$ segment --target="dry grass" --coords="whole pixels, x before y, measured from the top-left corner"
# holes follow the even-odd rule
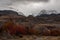
[[[30,35],[32,36],[28,35],[24,35],[21,39],[21,37],[8,39],[8,38],[5,37],[1,38],[0,39],[1,40],[60,40],[60,36],[40,36]]]

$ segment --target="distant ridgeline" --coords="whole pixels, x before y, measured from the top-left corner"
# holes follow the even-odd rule
[[[50,15],[49,12],[48,13],[46,11],[43,10],[43,11],[40,12],[37,16],[34,16],[34,15],[30,15],[26,17],[23,13],[20,12],[17,12],[12,10],[0,10],[0,16],[2,16],[3,19],[5,17],[5,18],[9,18],[9,17],[6,17],[6,16],[12,16],[14,19],[16,16],[17,18],[22,18],[20,19],[21,20],[21,19],[24,20],[25,22],[26,20],[29,21],[30,20],[31,22],[34,22],[34,21],[36,22],[37,21],[39,22],[39,21],[44,21],[45,22],[45,21],[48,21],[49,22],[49,21],[52,22],[52,21],[60,21],[60,13],[57,13],[57,12],[50,12]],[[5,16],[3,17],[3,16]],[[22,14],[23,14],[23,15]],[[1,18],[1,17],[0,18]]]
[[[38,15],[34,17],[40,16],[41,17],[52,16],[59,16],[60,14],[60,13],[58,13],[52,10],[52,12],[48,11],[50,12],[46,12],[45,10],[43,10],[39,13],[38,14]],[[25,15],[21,12],[19,12],[19,13],[15,11],[11,10],[0,10],[0,16],[4,15],[2,16],[7,15]],[[34,15],[30,15],[27,17],[31,16],[30,17]],[[50,14],[49,15],[49,13],[50,13]]]
[[[5,15],[18,15],[18,13],[14,11],[10,10],[0,10],[0,16]]]

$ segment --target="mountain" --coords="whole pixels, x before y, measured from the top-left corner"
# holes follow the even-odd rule
[[[9,10],[0,10],[0,16],[9,15],[17,15],[19,14],[15,11]]]
[[[38,14],[38,15],[45,14],[57,14],[59,13],[55,10],[43,10],[45,9],[41,10]]]
[[[53,13],[49,14],[45,14],[47,13],[44,11],[41,12],[43,13],[36,16],[30,15],[26,17],[27,16],[24,16],[20,11],[21,15],[18,14],[18,12],[10,10],[1,10],[0,13],[1,17],[0,15],[0,31],[4,32],[2,31],[6,30],[7,32],[10,31],[9,33],[16,34],[20,33],[18,34],[22,33],[20,34],[26,34],[24,33],[29,34],[34,34],[45,35],[60,35],[60,13],[58,14]],[[8,29],[8,30],[7,31],[7,29]],[[51,33],[52,33],[53,34],[51,34]]]

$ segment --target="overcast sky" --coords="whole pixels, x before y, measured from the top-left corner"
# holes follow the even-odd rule
[[[3,9],[9,9],[14,10],[19,12],[19,11],[25,14],[26,15],[33,14],[31,13],[35,14],[40,12],[40,10],[44,9],[49,10],[53,10],[51,9],[55,10],[60,11],[60,0],[0,0],[0,9],[3,10],[1,9],[5,10]]]

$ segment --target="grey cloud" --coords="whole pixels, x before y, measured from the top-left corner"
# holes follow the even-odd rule
[[[50,0],[12,0],[15,1],[23,1],[34,2],[48,2]]]
[[[10,0],[0,0],[0,6],[7,6],[12,4],[12,1]]]
[[[0,9],[14,9],[14,10],[18,9],[18,11],[20,11],[27,15],[32,14],[33,13],[37,13],[41,11],[39,10],[45,9],[50,10],[51,9],[55,9],[60,12],[60,0],[0,0]],[[50,1],[51,1],[51,2],[50,3]],[[46,2],[46,3],[45,4],[45,2]],[[28,14],[28,13],[29,13],[30,14]]]
[[[36,1],[34,2],[40,1],[44,1],[45,2],[50,0],[15,0],[18,1]]]
[[[32,2],[48,2],[50,0],[0,0],[0,6],[8,6],[19,2],[21,5],[21,3],[24,4],[28,4]]]

